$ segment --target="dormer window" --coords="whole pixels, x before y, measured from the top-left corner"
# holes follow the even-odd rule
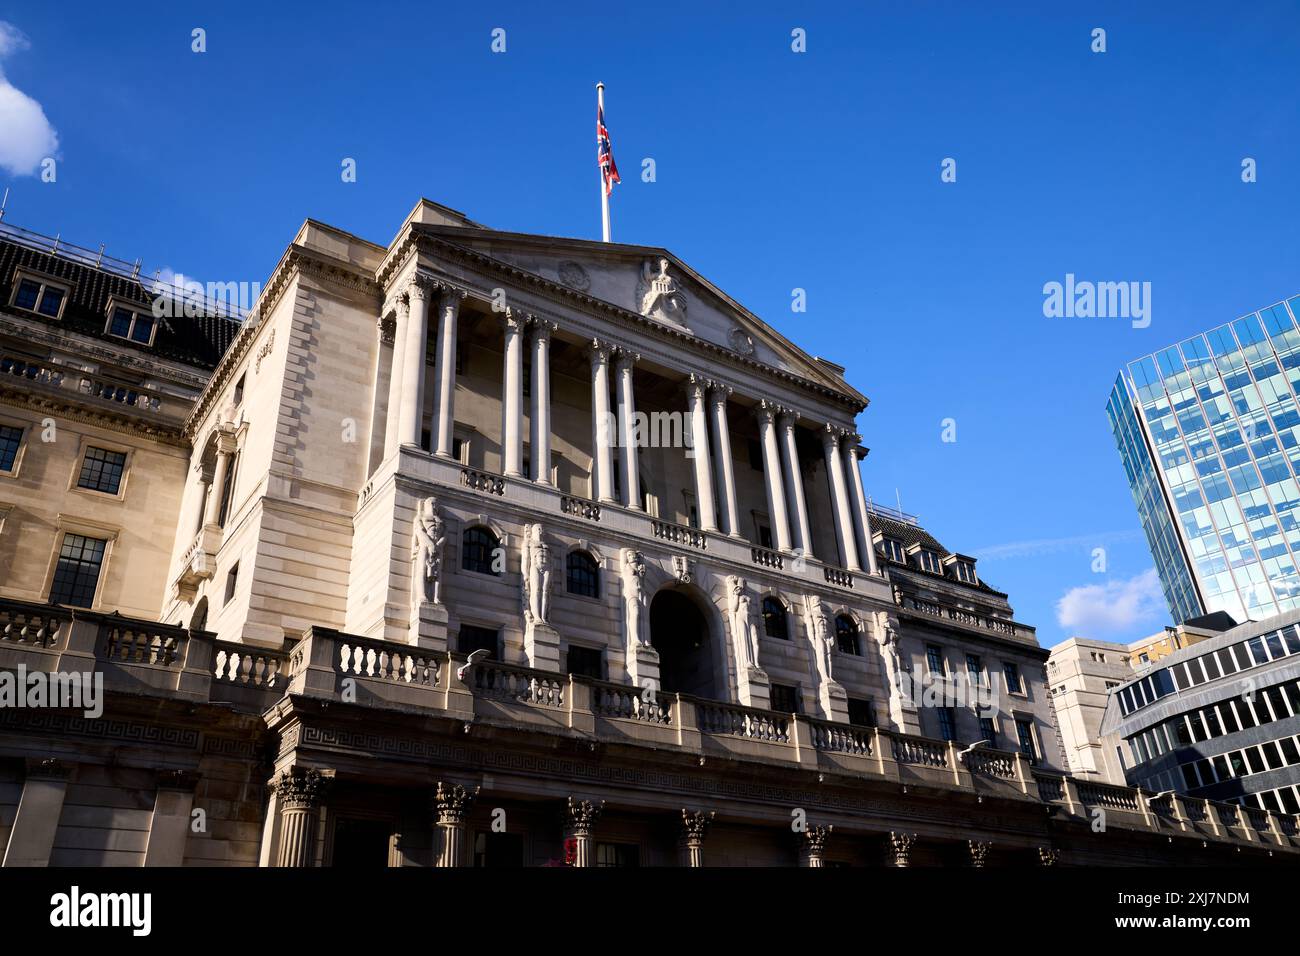
[[[917,550],[915,557],[919,568],[930,573],[941,573],[941,566],[939,557],[937,553],[928,549],[922,548]]]
[[[39,314],[56,320],[60,318],[62,311],[71,291],[70,287],[53,281],[38,275],[30,275],[19,272],[15,274],[14,289],[10,304],[15,308]]]
[[[943,563],[950,572],[950,576],[958,581],[968,584],[974,585],[979,582],[975,571],[975,562],[972,558],[959,554],[951,554],[944,558]]]
[[[884,557],[888,560],[897,563],[902,564],[906,563],[902,544],[896,539],[885,536],[880,536],[879,540],[879,544]]]
[[[109,318],[106,330],[108,334],[146,346],[151,346],[156,329],[156,321],[151,311],[132,305],[111,301],[109,307]]]

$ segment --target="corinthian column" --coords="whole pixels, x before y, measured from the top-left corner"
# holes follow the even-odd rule
[[[712,481],[710,469],[709,435],[705,404],[708,382],[699,375],[692,373],[686,386],[693,444],[690,452],[693,457],[697,504],[700,526],[703,530],[717,531]]]
[[[714,811],[689,811],[682,809],[682,826],[679,841],[679,865],[685,867],[703,867],[702,849],[705,837],[715,815]]]
[[[572,841],[573,853],[572,865],[576,867],[589,867],[593,866],[592,841],[593,829],[600,816],[605,802],[582,801],[569,797],[566,814],[566,841]]]
[[[419,446],[421,441],[428,316],[428,300],[429,292],[424,281],[417,278],[412,280],[408,288],[410,311],[403,355],[402,395],[399,425],[399,439],[402,445]]]
[[[804,489],[794,427],[800,414],[786,410],[778,416],[779,441],[784,479],[789,499],[794,511],[791,527],[794,539],[794,545],[805,557],[812,556],[812,542]]]
[[[551,433],[550,365],[549,354],[550,335],[557,327],[556,323],[535,318],[533,326],[533,353],[531,365],[531,390],[532,400],[530,449],[532,480],[538,484],[550,485]]]
[[[311,867],[314,861],[316,826],[320,805],[332,781],[333,771],[322,773],[314,769],[303,770],[296,768],[277,775],[272,784],[281,817],[277,867]]]
[[[802,865],[811,868],[824,868],[824,855],[826,843],[833,829],[833,825],[811,826],[804,832],[800,856]]]
[[[523,397],[522,393],[524,332],[529,318],[526,314],[509,308],[504,314],[504,357],[502,411],[502,470],[505,475],[522,477],[522,454],[523,440],[522,429]]]
[[[639,480],[637,437],[634,418],[635,406],[633,383],[633,366],[641,357],[637,354],[624,350],[620,350],[615,361],[616,377],[616,391],[619,421],[619,439],[621,448],[622,488],[622,502],[627,508],[640,509],[641,503]]]
[[[610,422],[609,362],[611,347],[594,339],[589,348],[592,376],[592,446],[592,496],[599,501],[613,503],[612,486],[612,443],[616,438]]]
[[[465,865],[464,833],[466,816],[479,792],[479,787],[471,789],[461,785],[438,782],[435,795],[435,802],[437,817],[437,829],[439,837],[437,867],[459,867]]]
[[[773,533],[775,548],[787,552],[791,547],[788,518],[775,425],[775,417],[778,411],[784,411],[777,406],[763,399],[755,408],[755,414],[759,425],[760,443],[763,452],[765,487],[769,518]]]
[[[715,475],[718,488],[718,497],[721,508],[721,530],[731,536],[740,537],[740,521],[737,508],[735,480],[727,415],[727,404],[732,391],[730,387],[714,384],[709,393],[712,429],[710,437],[714,455]]]
[[[456,352],[458,315],[460,304],[467,295],[467,291],[444,286],[440,304],[441,318],[435,356],[434,379],[437,391],[433,412],[432,434],[434,451],[440,456],[447,457],[452,453],[454,432],[454,400],[456,373]]]
[[[852,521],[846,488],[843,465],[839,449],[842,430],[828,424],[822,433],[825,464],[829,481],[839,543],[841,565],[851,570],[860,571]]]
[[[910,863],[910,851],[916,839],[916,834],[890,832],[889,836],[890,862],[897,867],[908,867]]]
[[[402,404],[404,355],[409,321],[409,303],[406,295],[400,295],[396,302],[396,316],[394,326],[394,337],[391,354],[389,385],[385,427],[384,456],[385,460],[396,452],[400,444],[400,425]]]
[[[841,443],[849,476],[849,492],[852,498],[852,511],[854,527],[858,536],[859,560],[873,576],[878,573],[872,534],[860,469],[857,443],[861,437],[853,435],[853,441]]]

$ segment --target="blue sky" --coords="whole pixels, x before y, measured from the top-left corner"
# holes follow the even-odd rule
[[[1168,623],[1103,409],[1121,363],[1300,291],[1299,9],[1296,4],[1046,3],[967,3],[745,4],[726,14],[704,4],[538,6],[533,4],[276,4],[140,5],[129,18],[103,3],[0,4],[0,16],[28,40],[0,42],[0,108],[15,108],[15,90],[36,103],[57,135],[57,182],[0,169],[0,185],[12,189],[6,221],[205,279],[264,281],[303,218],[316,218],[385,244],[420,194],[502,229],[599,238],[594,140],[594,82],[607,83],[607,119],[625,182],[613,195],[614,239],[667,246],[805,349],[837,360],[873,403],[859,421],[868,447],[867,490],[916,514],[948,547],[981,556],[980,569],[1049,646],[1072,633],[1131,640]],[[1043,286],[1070,273],[1087,280],[1151,282],[1151,325],[1139,330],[1123,319],[1043,317]],[[14,127],[0,129],[0,159],[16,150]],[[357,159],[357,183],[341,182],[342,158]],[[207,30],[207,53],[190,52],[193,28]],[[642,158],[655,158],[657,182],[639,181]],[[794,287],[807,289],[808,312],[791,312]],[[1244,157],[1257,160],[1258,182],[1240,181]],[[792,29],[806,29],[807,53],[791,52]],[[940,182],[940,163],[955,158],[957,182]],[[491,52],[491,30],[506,29],[506,53]],[[1093,548],[1107,548],[1106,573],[1092,571]],[[1090,51],[1095,27],[1106,29],[1106,53]],[[956,442],[941,441],[946,418],[956,420]]]

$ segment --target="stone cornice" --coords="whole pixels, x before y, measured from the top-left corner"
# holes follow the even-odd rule
[[[775,377],[799,388],[817,394],[857,413],[866,407],[859,400],[841,391],[739,354],[732,350],[646,317],[627,309],[564,285],[441,237],[429,235],[412,230],[393,252],[406,252],[411,249],[433,253],[441,253],[508,277],[520,284],[536,288],[553,298],[558,298],[584,306],[588,312],[617,318],[620,324],[631,325],[656,337],[680,346],[684,344],[707,354],[709,361],[721,360],[749,371]],[[390,256],[376,278],[382,285],[390,279],[393,260]]]
[[[169,424],[150,421],[146,418],[115,412],[112,408],[96,409],[74,399],[39,393],[11,385],[0,378],[0,403],[44,413],[63,421],[87,424],[135,437],[149,439],[159,443],[184,448],[187,443],[179,423]]]

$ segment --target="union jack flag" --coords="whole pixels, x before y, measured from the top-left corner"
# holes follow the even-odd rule
[[[603,107],[598,105],[597,135],[598,139],[598,163],[602,172],[605,192],[606,197],[612,193],[613,185],[621,181],[612,153],[612,147],[603,116]]]

